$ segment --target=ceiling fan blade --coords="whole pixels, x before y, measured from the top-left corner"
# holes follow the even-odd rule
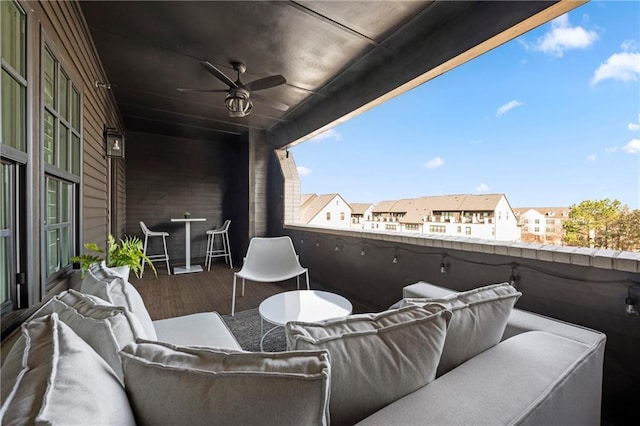
[[[231,87],[237,88],[239,86],[235,82],[228,77],[221,71],[208,61],[200,61],[199,63],[210,73],[220,80],[224,83]]]
[[[177,88],[178,91],[185,92],[197,92],[218,93],[224,93],[228,92],[228,89],[204,89],[184,88]]]
[[[284,84],[286,83],[286,79],[281,75],[274,75],[267,77],[263,78],[244,84],[244,87],[249,90],[252,91],[262,90]]]
[[[282,111],[287,111],[289,108],[289,106],[283,103],[265,96],[260,94],[252,93],[251,98],[258,102],[266,105],[272,108]]]

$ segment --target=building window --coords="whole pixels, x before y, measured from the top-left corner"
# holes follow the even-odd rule
[[[457,233],[461,233],[462,232],[462,228],[461,226],[457,226],[457,230],[456,228]]]
[[[331,212],[327,212],[326,215],[326,220],[329,221],[331,220]]]
[[[420,225],[418,224],[405,224],[405,229],[408,231],[419,231],[420,229]]]
[[[45,166],[45,202],[46,208],[44,229],[45,243],[46,275],[49,282],[62,271],[71,266],[70,258],[75,252],[78,227],[77,214],[77,207],[79,203],[80,163],[80,117],[81,105],[80,92],[49,48],[45,47],[42,60],[42,88],[43,114],[42,118],[43,138],[41,143],[44,154]]]
[[[26,15],[16,1],[0,1],[1,57],[0,86],[1,112],[0,123],[3,152],[0,164],[0,308],[2,314],[21,307],[16,297],[16,273],[24,271],[24,256],[20,256],[17,241],[24,237],[24,227],[27,222],[26,209],[22,208],[26,186],[26,167],[28,163],[27,148],[27,123],[26,96],[28,83],[26,69]]]
[[[465,226],[465,234],[467,235],[471,235],[471,227],[467,226],[466,228]]]
[[[524,226],[523,230],[524,232],[528,232],[529,230],[528,226]]]
[[[535,224],[539,224],[540,222],[540,220],[539,219],[535,219]]]
[[[527,219],[525,218],[523,222],[524,224],[528,224],[529,223],[529,219]]]
[[[345,220],[345,214],[344,212],[340,212],[340,220],[343,220],[341,221]]]
[[[440,225],[430,225],[429,230],[429,232],[434,233],[445,233],[446,231],[446,226]]]
[[[390,231],[396,231],[397,228],[396,225],[392,224],[386,224],[385,226],[385,230]]]
[[[540,232],[540,228],[539,227],[535,227],[534,229],[534,233],[538,233]]]

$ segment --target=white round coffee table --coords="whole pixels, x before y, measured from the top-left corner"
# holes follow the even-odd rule
[[[315,290],[296,290],[276,294],[264,300],[259,307],[259,313],[261,317],[261,334],[260,347],[263,351],[263,341],[270,332],[278,327],[285,326],[288,321],[314,322],[351,315],[352,305],[346,298],[333,293]],[[264,333],[263,321],[275,325]]]

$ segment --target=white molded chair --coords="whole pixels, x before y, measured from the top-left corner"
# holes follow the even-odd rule
[[[143,252],[150,260],[155,261],[160,261],[164,260],[166,263],[168,275],[171,275],[170,270],[168,253],[166,243],[166,237],[169,236],[169,233],[161,231],[151,231],[146,225],[143,221],[139,221],[140,225],[145,237],[144,242]],[[148,240],[149,237],[162,237],[164,250],[164,254],[153,254],[151,255],[147,254],[147,250]],[[142,263],[142,267],[140,275],[140,278],[142,278],[144,271],[145,261],[143,258]]]
[[[224,257],[226,262],[233,269],[228,232],[232,220],[225,220],[222,226],[219,228],[206,231],[207,237],[207,247],[206,251],[205,264],[209,270],[210,270],[213,257]],[[216,248],[215,244],[216,242],[216,236],[220,236],[222,241],[222,247]]]
[[[309,284],[308,269],[301,266],[290,237],[284,236],[282,237],[255,237],[251,239],[242,268],[234,274],[232,302],[232,317],[235,313],[236,282],[238,277],[242,278],[242,291],[241,296],[244,296],[245,284],[246,279],[258,282],[280,282],[295,277],[297,278],[297,289],[300,285],[299,278],[304,273],[306,277],[307,289],[310,289]]]

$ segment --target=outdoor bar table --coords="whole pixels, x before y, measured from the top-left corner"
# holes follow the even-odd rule
[[[186,265],[183,267],[174,267],[174,274],[180,274],[198,272],[202,272],[203,268],[199,265],[191,265],[190,232],[191,222],[201,222],[206,221],[206,218],[172,218],[170,222],[183,222],[185,225],[185,253]]]

